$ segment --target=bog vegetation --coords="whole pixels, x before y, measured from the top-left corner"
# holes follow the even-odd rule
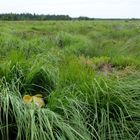
[[[0,139],[3,140],[88,140],[140,140],[140,21],[107,21],[102,21],[49,21],[44,22],[30,21],[9,22],[1,21],[0,24]],[[42,97],[42,104],[40,107],[31,101]],[[26,104],[23,99],[30,99],[30,103]]]

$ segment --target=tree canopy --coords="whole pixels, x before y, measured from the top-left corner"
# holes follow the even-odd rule
[[[83,20],[88,20],[92,18],[84,17],[73,18],[68,15],[48,15],[50,14],[46,15],[42,14],[41,15],[35,14],[26,13],[16,14],[12,13],[9,13],[5,14],[0,14],[0,20],[7,20],[11,21],[26,20],[70,20],[74,19]]]

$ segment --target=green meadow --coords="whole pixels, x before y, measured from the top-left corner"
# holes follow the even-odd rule
[[[125,21],[123,20],[96,20],[92,21],[7,21],[0,21],[0,140],[140,140],[140,21],[130,20]],[[32,96],[40,93],[46,105],[42,107],[39,107],[33,103],[26,105],[23,99],[24,95],[28,95]]]

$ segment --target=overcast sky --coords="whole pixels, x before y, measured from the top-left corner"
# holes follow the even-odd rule
[[[0,13],[11,13],[9,12],[16,13],[27,13],[48,14],[67,14],[73,17],[81,16],[85,16],[99,18],[140,18],[140,0],[0,0]]]

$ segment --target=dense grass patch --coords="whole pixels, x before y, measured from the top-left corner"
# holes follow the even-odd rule
[[[0,113],[0,140],[11,140],[15,139],[20,140],[92,140],[138,140],[140,139],[140,64],[139,29],[139,21],[130,21],[126,22],[122,21],[62,21],[37,22],[39,21],[29,22],[0,22],[1,27],[0,30]],[[45,106],[40,108],[33,104],[26,105],[23,100],[23,95],[35,95],[42,94]]]

